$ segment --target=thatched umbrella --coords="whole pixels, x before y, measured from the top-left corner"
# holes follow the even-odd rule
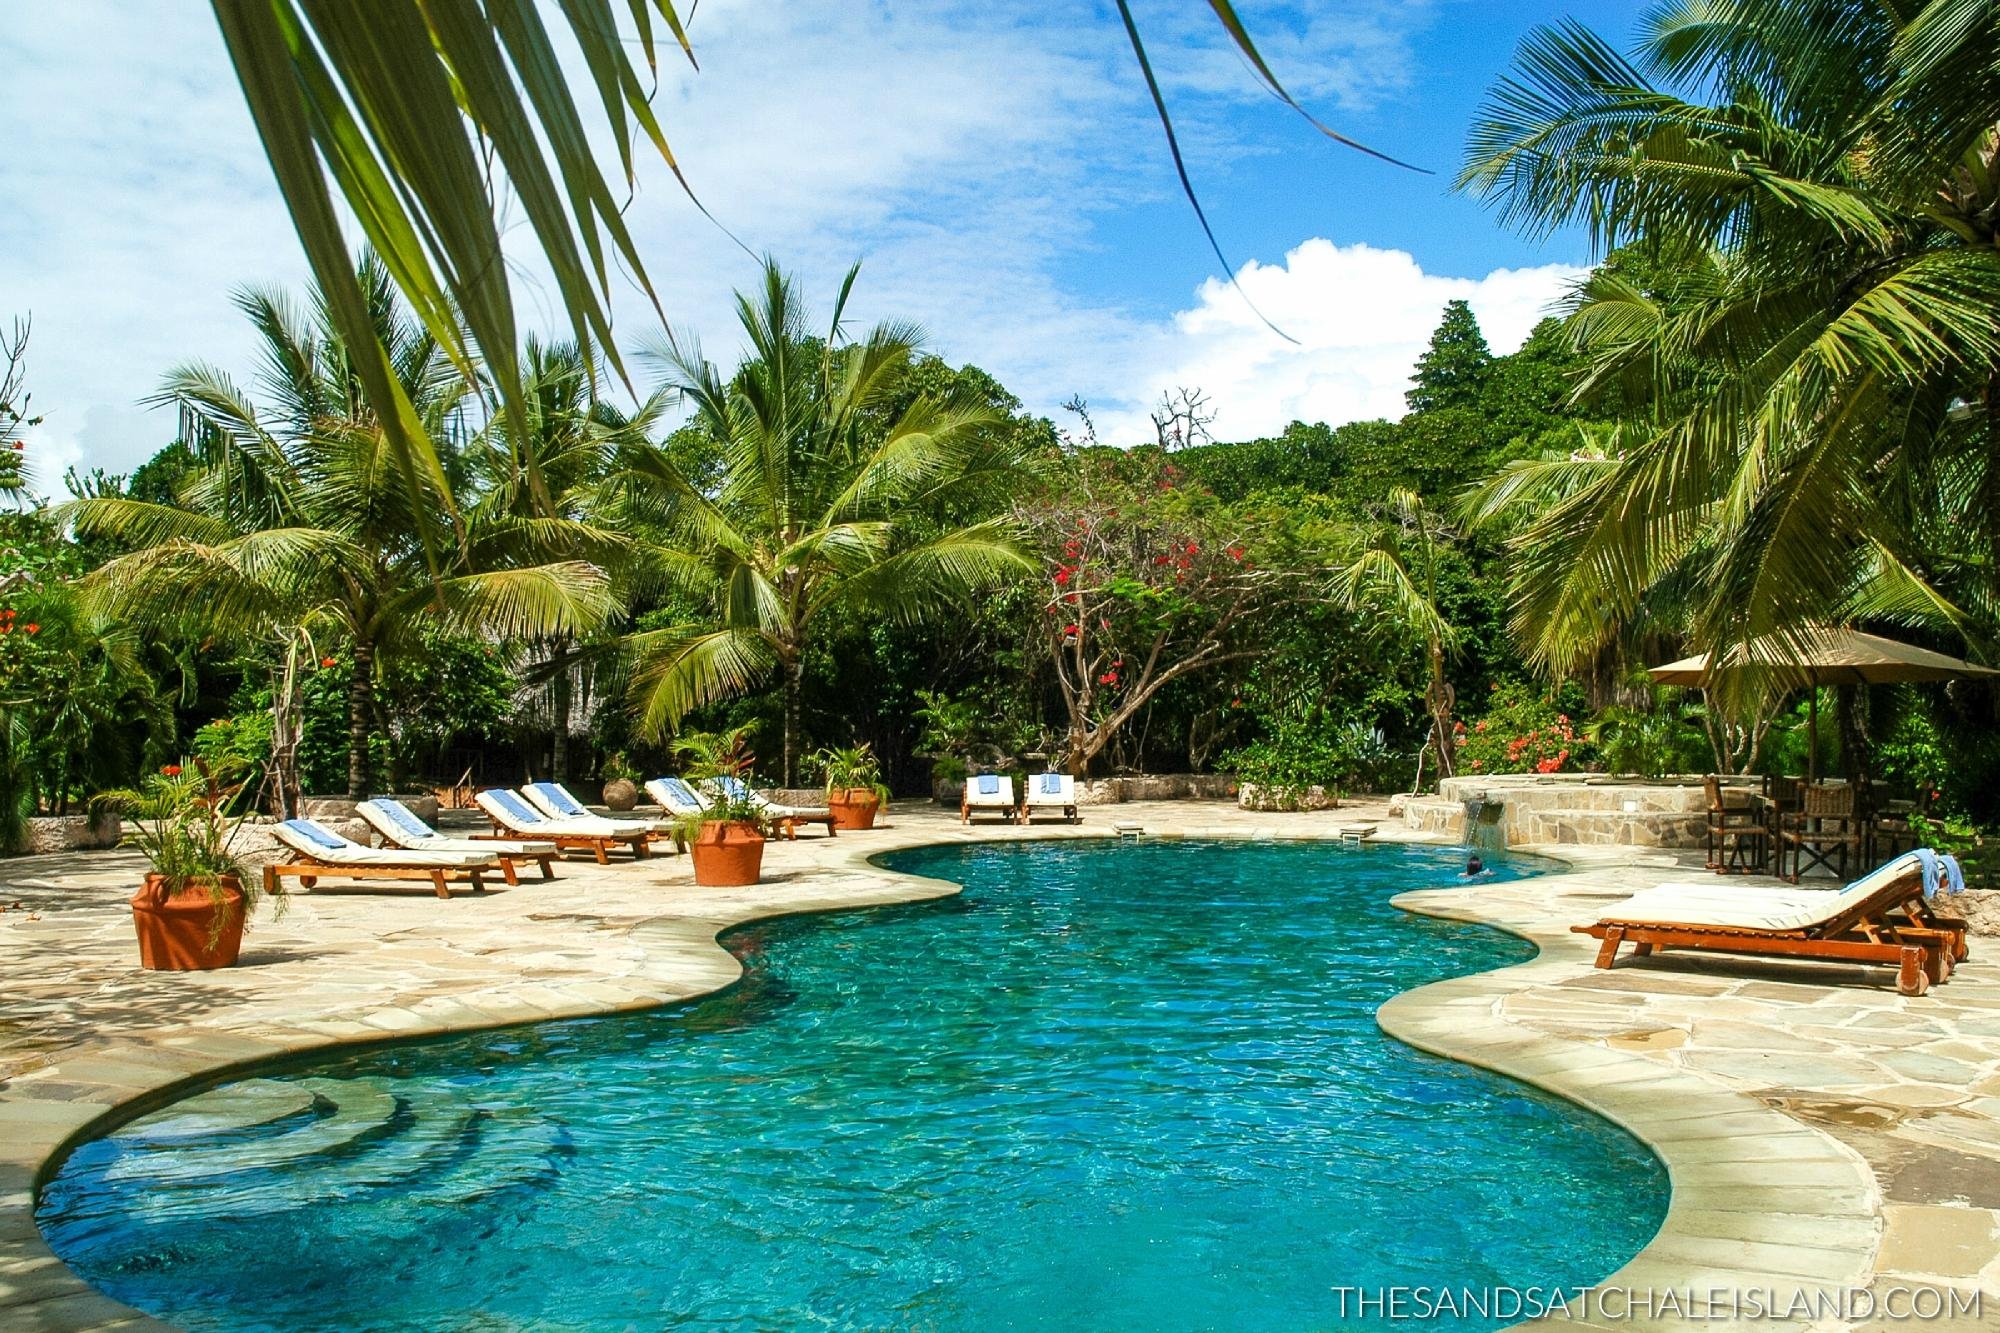
[[[1798,636],[1766,635],[1725,653],[1720,663],[1711,666],[1709,653],[1698,655],[1651,669],[1648,674],[1659,683],[1708,688],[1723,674],[1758,673],[1810,686],[1808,780],[1816,777],[1818,687],[1825,685],[1863,685],[1930,682],[1979,677],[2000,677],[2000,672],[1930,650],[1848,628],[1820,627]]]

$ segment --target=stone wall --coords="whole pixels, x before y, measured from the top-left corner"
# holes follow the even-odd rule
[[[100,849],[117,846],[122,836],[122,821],[116,814],[105,814],[93,819],[84,815],[30,817],[26,822],[26,853],[41,854],[77,850]]]
[[[1443,780],[1439,795],[1404,797],[1400,806],[1406,825],[1416,831],[1461,840],[1465,837],[1465,802],[1476,799],[1500,806],[1498,827],[1508,846],[1539,844],[1616,845],[1688,849],[1705,845],[1707,797],[1698,776],[1652,780],[1589,774],[1462,776]]]

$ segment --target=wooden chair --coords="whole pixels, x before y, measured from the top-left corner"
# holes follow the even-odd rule
[[[1704,778],[1707,801],[1707,867],[1719,873],[1760,873],[1769,865],[1770,831],[1760,812],[1745,805],[1732,806],[1728,802],[1719,776],[1711,774]]]
[[[1798,815],[1788,817],[1780,831],[1779,869],[1782,874],[1785,850],[1789,849],[1792,857],[1791,882],[1798,883],[1808,866],[1826,868],[1842,880],[1848,876],[1850,852],[1858,861],[1864,850],[1864,822],[1857,808],[1857,790],[1852,784],[1816,784],[1806,788]]]
[[[1785,956],[1844,963],[1884,963],[1896,966],[1898,991],[1913,997],[1948,979],[1955,964],[1966,956],[1965,922],[1933,913],[1924,895],[1921,868],[1912,855],[1898,858],[1838,892],[1740,889],[1724,897],[1708,886],[1667,884],[1643,892],[1607,911],[1599,921],[1571,929],[1603,941],[1594,965],[1604,970],[1613,966],[1622,945],[1632,944],[1637,958],[1673,949],[1689,949],[1740,954]]]

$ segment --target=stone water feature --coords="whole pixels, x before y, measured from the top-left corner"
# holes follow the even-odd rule
[[[1706,797],[1699,775],[1655,779],[1598,774],[1460,776],[1443,780],[1438,794],[1403,797],[1400,810],[1409,828],[1485,847],[1561,844],[1694,848],[1705,845]]]

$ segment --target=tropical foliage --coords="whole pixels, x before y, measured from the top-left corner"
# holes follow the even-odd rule
[[[774,674],[784,690],[782,769],[785,786],[796,785],[802,742],[801,709],[805,661],[815,630],[837,610],[904,624],[936,617],[978,591],[995,587],[1025,562],[1010,534],[992,518],[924,530],[908,516],[921,506],[938,515],[971,504],[1023,464],[1009,433],[984,429],[997,423],[982,404],[924,396],[893,404],[920,346],[913,327],[882,323],[854,341],[841,340],[842,315],[856,274],[850,270],[824,336],[816,338],[791,282],[774,264],[766,264],[761,290],[740,300],[740,318],[752,355],[727,379],[686,340],[658,349],[671,386],[686,397],[722,472],[712,491],[697,485],[664,449],[629,450],[615,479],[618,512],[632,527],[660,534],[638,558],[645,574],[683,597],[702,617],[636,636],[634,692],[643,732],[657,740],[694,707],[746,691]]]

